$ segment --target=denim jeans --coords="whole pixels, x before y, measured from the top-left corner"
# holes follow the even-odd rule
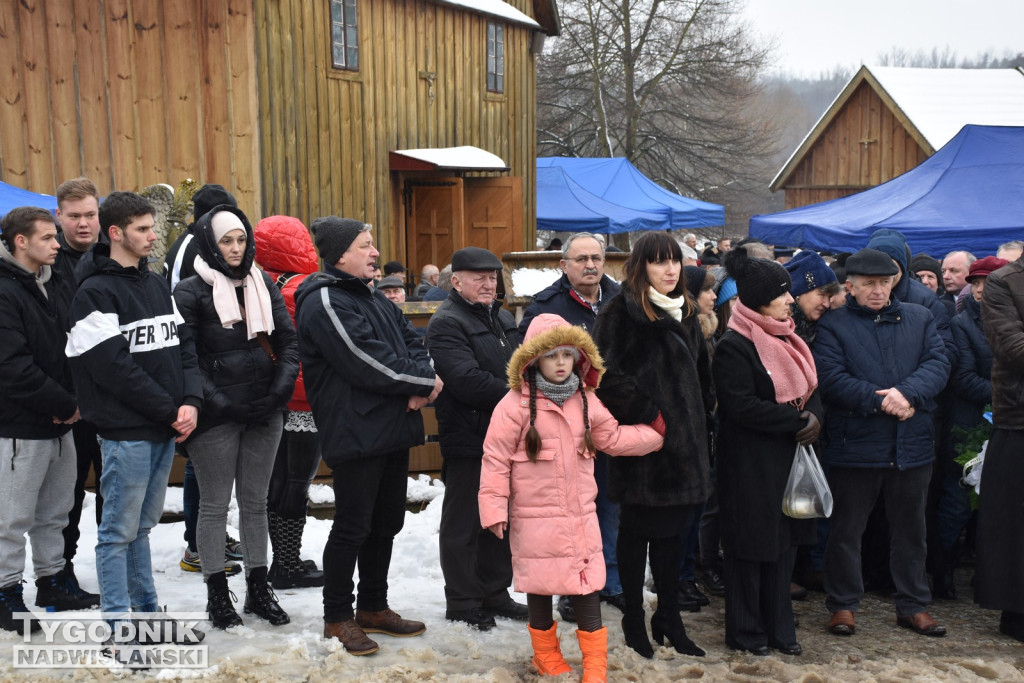
[[[112,618],[127,618],[131,609],[138,611],[154,611],[158,603],[152,572],[149,539],[150,530],[159,522],[162,513],[174,450],[174,441],[116,441],[99,438],[104,463],[99,486],[105,502],[97,536],[96,561],[101,600],[101,610]]]
[[[619,575],[616,549],[619,524],[619,505],[608,498],[608,463],[610,456],[602,452],[598,452],[595,461],[594,474],[598,491],[595,501],[596,509],[602,540],[602,547],[606,570],[606,580],[604,588],[600,591],[600,595],[609,596],[619,595],[623,592]]]

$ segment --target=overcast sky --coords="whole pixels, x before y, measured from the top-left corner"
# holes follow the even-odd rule
[[[856,0],[844,2],[837,0],[748,0],[743,16],[755,32],[765,37],[774,37],[777,46],[775,70],[788,71],[793,75],[813,78],[837,65],[855,68],[863,63],[878,64],[880,53],[888,53],[894,46],[913,52],[949,46],[955,51],[957,59],[974,58],[987,51],[998,57],[1024,52],[1024,0]]]

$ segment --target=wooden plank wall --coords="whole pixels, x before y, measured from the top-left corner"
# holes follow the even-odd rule
[[[928,155],[914,139],[897,116],[882,100],[868,83],[864,82],[857,89],[818,139],[784,186],[787,209],[847,196],[887,181],[919,165]]]
[[[321,215],[340,214],[374,223],[384,259],[405,259],[404,223],[397,188],[388,169],[388,152],[397,149],[473,145],[499,155],[523,181],[524,246],[535,236],[536,76],[534,57],[529,52],[532,31],[520,26],[505,24],[506,63],[504,95],[487,94],[485,78],[487,17],[427,0],[365,0],[359,3],[359,72],[332,69],[330,50],[329,0],[281,0],[256,3],[256,60],[260,76],[259,114],[265,212],[294,215],[307,222]],[[533,12],[531,0],[514,0],[510,3],[528,15]],[[435,73],[432,99],[429,82],[422,74]]]
[[[258,150],[253,0],[0,0],[0,180],[49,195],[61,181],[81,174],[93,178],[103,195],[113,190],[137,190],[155,183],[177,184],[186,178],[224,184],[236,194],[243,209],[258,216],[261,212]]]

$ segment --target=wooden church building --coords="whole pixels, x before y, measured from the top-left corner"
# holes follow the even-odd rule
[[[96,182],[102,194],[191,179],[226,185],[253,221],[270,214],[291,214],[308,223],[318,216],[335,214],[371,222],[384,260],[400,259],[415,273],[424,263],[446,264],[452,251],[471,243],[497,252],[521,250],[535,240],[536,60],[546,37],[560,30],[554,0],[106,0],[0,0],[0,181],[50,195],[62,180],[84,174]]]
[[[789,209],[847,196],[881,184],[917,166],[956,135],[964,124],[1024,126],[1024,73],[1016,69],[934,69],[862,66],[802,141],[770,184],[771,191],[785,191],[785,208]]]

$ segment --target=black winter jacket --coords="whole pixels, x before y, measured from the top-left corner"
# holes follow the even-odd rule
[[[437,373],[444,382],[444,389],[435,401],[442,456],[446,458],[482,458],[484,440],[494,408],[508,392],[506,365],[521,341],[513,316],[496,302],[490,307],[468,302],[454,289],[431,317],[425,341]]]
[[[226,329],[221,323],[213,302],[213,287],[197,275],[181,280],[173,294],[178,309],[191,331],[202,377],[204,408],[194,433],[198,434],[220,424],[265,419],[267,412],[284,411],[293,392],[298,370],[298,344],[293,324],[280,291],[266,274],[258,271],[269,291],[275,328],[268,341],[276,357],[276,363],[266,352],[257,338],[249,339],[244,320]],[[216,211],[230,211],[239,217],[246,229],[247,247],[241,266],[234,273],[224,260],[212,236],[209,226],[215,212],[208,212],[195,226],[195,239],[198,255],[214,269],[231,277],[242,277],[253,268],[255,249],[252,228],[242,212],[232,207],[220,207]],[[273,399],[262,415],[250,408],[253,403],[268,396]],[[243,288],[236,287],[240,308],[244,309]]]
[[[4,245],[0,244],[0,377],[0,437],[19,439],[47,439],[61,436],[71,429],[70,425],[53,423],[53,417],[63,420],[70,418],[78,407],[73,390],[70,368],[64,350],[66,339],[66,310],[61,310],[57,277],[51,275],[45,284],[46,295],[39,289],[36,276],[15,263]]]
[[[173,292],[179,283],[195,274],[194,261],[197,254],[197,246],[194,229],[195,222],[186,228],[169,249],[165,258],[165,276]]]
[[[607,368],[597,394],[620,424],[646,424],[655,420],[660,410],[666,424],[665,444],[662,450],[637,458],[610,458],[609,496],[614,501],[626,504],[661,507],[704,503],[710,494],[710,470],[707,438],[709,418],[714,406],[709,354],[696,314],[683,318],[681,323],[666,315],[651,322],[629,295],[624,285],[620,294],[607,301],[598,316],[593,335]]]
[[[712,364],[718,402],[719,436],[716,446],[717,483],[719,495],[723,547],[729,555],[746,561],[775,562],[789,549],[801,543],[814,543],[815,526],[812,520],[796,520],[782,514],[782,500],[797,445],[795,434],[807,424],[796,407],[776,402],[774,385],[752,342],[735,331],[729,329],[717,344]],[[823,412],[819,392],[814,390],[804,408],[823,422]]]
[[[951,320],[951,329],[958,352],[958,360],[952,378],[951,408],[948,416],[952,425],[967,428],[974,427],[982,422],[985,407],[992,402],[992,384],[991,380],[993,356],[982,327],[980,303],[970,296],[965,301],[965,310]]]
[[[71,304],[70,329],[66,351],[70,360],[82,417],[96,425],[99,435],[105,439],[162,441],[177,436],[172,426],[181,405],[202,406],[202,387],[191,333],[173,302],[165,279],[150,271],[144,259],[135,267],[124,267],[110,258],[109,244],[98,243],[82,257],[77,270],[80,285]]]
[[[596,315],[591,307],[574,298],[567,275],[563,273],[561,277],[552,284],[535,295],[534,300],[526,310],[519,326],[520,337],[524,337],[532,319],[543,313],[557,314],[571,324],[593,333]],[[600,283],[602,305],[620,292],[620,285],[605,274]]]
[[[986,281],[981,308],[981,318],[984,330],[993,355],[991,379],[992,385],[993,424],[997,429],[1024,430],[1024,259],[1019,259],[990,274]]]
[[[813,351],[822,397],[826,412],[824,460],[832,466],[906,469],[931,463],[935,456],[934,413],[936,409],[936,398],[946,385],[951,368],[932,315],[926,308],[894,299],[878,312],[859,306],[853,296],[847,295],[847,305],[822,317]],[[881,411],[882,397],[874,392],[892,387],[897,388],[915,409],[915,415],[904,422]]]
[[[423,421],[419,411],[406,411],[409,396],[429,396],[434,388],[435,374],[425,347],[400,309],[378,290],[368,287],[365,281],[326,265],[323,272],[308,276],[296,290],[296,316],[300,354],[307,394],[318,429],[325,462],[333,468],[346,461],[403,450],[424,443]]]

